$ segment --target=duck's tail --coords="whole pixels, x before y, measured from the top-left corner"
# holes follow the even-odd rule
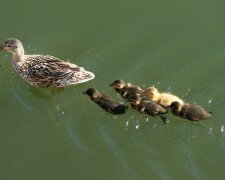
[[[74,84],[77,84],[86,82],[91,80],[95,78],[95,77],[94,73],[87,71],[83,69],[83,70],[79,72],[75,72],[74,75],[73,80],[74,78]]]

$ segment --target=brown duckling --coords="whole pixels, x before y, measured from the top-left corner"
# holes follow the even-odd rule
[[[93,88],[90,88],[83,92],[83,94],[87,94],[94,103],[95,103],[106,111],[113,114],[124,114],[128,108],[128,106],[124,105],[109,97],[102,94],[97,90]]]
[[[179,116],[185,119],[191,120],[192,121],[196,121],[206,119],[212,116],[212,113],[210,112],[208,112],[198,105],[192,105],[187,103],[183,104],[181,104],[178,102],[174,102],[169,106],[171,107],[171,111],[174,115]]]
[[[110,86],[114,88],[116,92],[118,92],[124,99],[128,100],[128,94],[131,95],[135,95],[143,97],[144,95],[144,90],[143,90],[138,86],[133,85],[129,83],[126,84],[123,80],[115,80],[114,82],[109,85]]]
[[[140,98],[139,96],[135,95],[131,96],[128,97],[128,98],[132,108],[141,113],[147,114],[151,116],[158,116],[163,120],[164,124],[168,123],[168,121],[165,115],[168,112],[167,109],[166,109],[158,104],[149,100],[145,100]]]
[[[180,103],[182,106],[184,103],[184,101],[178,97],[172,94],[166,93],[167,92],[161,93],[156,89],[158,88],[153,87],[149,87],[145,92],[145,93],[152,101],[157,103],[165,107],[169,107],[171,104],[171,103],[176,101]]]

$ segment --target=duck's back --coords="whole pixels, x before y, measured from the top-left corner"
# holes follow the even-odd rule
[[[47,56],[41,55],[26,55],[25,58],[27,60],[23,63],[18,63],[14,62],[13,65],[14,69],[30,84],[34,86],[45,87],[65,87],[76,84],[85,82],[90,80],[94,78],[95,77],[93,73],[86,71],[82,68],[77,66],[74,64],[67,62],[65,62],[55,57],[46,55]]]

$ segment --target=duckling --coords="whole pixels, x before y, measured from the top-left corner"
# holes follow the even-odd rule
[[[169,107],[170,106],[172,102],[176,101],[183,105],[184,103],[184,101],[178,97],[172,94],[166,93],[161,93],[156,89],[158,88],[153,87],[149,87],[145,92],[145,93],[152,101],[157,103],[165,107]]]
[[[206,119],[212,116],[212,113],[210,112],[208,112],[198,105],[192,105],[187,103],[183,104],[181,104],[178,102],[174,102],[169,106],[171,107],[171,111],[174,115],[179,116],[185,119],[191,120],[192,121],[196,121]]]
[[[128,97],[128,98],[132,108],[141,113],[147,114],[151,116],[159,116],[162,120],[164,124],[168,123],[168,120],[165,115],[168,111],[168,110],[156,103],[149,100],[145,100],[140,98],[139,96],[135,95],[131,96]]]
[[[138,86],[133,85],[129,83],[126,84],[123,80],[115,80],[114,82],[109,85],[110,86],[114,88],[116,92],[120,94],[123,98],[127,100],[128,98],[128,94],[131,95],[143,96],[144,90],[143,90]]]
[[[91,80],[96,76],[92,72],[86,71],[83,67],[79,67],[76,65],[62,60],[52,56],[46,55],[24,55],[24,49],[22,43],[17,39],[11,38],[6,40],[4,44],[0,46],[0,51],[6,50],[12,53],[12,59],[11,63],[15,71],[26,81],[32,86],[40,87],[45,88],[62,88],[77,84],[86,82]]]
[[[97,90],[93,88],[90,88],[83,92],[83,94],[87,94],[94,103],[95,103],[106,111],[112,114],[124,114],[128,108],[128,106],[124,105],[109,97],[102,94]]]

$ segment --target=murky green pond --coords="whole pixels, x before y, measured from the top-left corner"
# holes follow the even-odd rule
[[[93,81],[68,88],[62,91],[51,90],[31,87],[14,72],[10,64],[10,54],[4,52],[0,55],[0,180],[31,180],[112,179],[216,179],[225,179],[225,135],[224,131],[225,121],[225,68],[225,2],[217,0],[213,1],[193,0],[141,0],[137,1],[121,0],[108,0],[42,1],[32,0],[11,1],[1,0],[0,5],[0,41],[3,42],[6,38],[15,37],[23,42],[27,54],[49,54],[63,59],[67,59],[95,73],[96,77]],[[89,87],[95,87],[101,91],[117,99],[122,100],[108,85],[111,81],[120,78],[144,88],[153,85],[164,91],[170,91],[180,96],[190,103],[196,103],[213,112],[215,116],[208,120],[192,123],[169,114],[170,124],[164,125],[159,119],[141,115],[131,109],[123,116],[115,116],[105,113],[85,96],[80,93]]]

